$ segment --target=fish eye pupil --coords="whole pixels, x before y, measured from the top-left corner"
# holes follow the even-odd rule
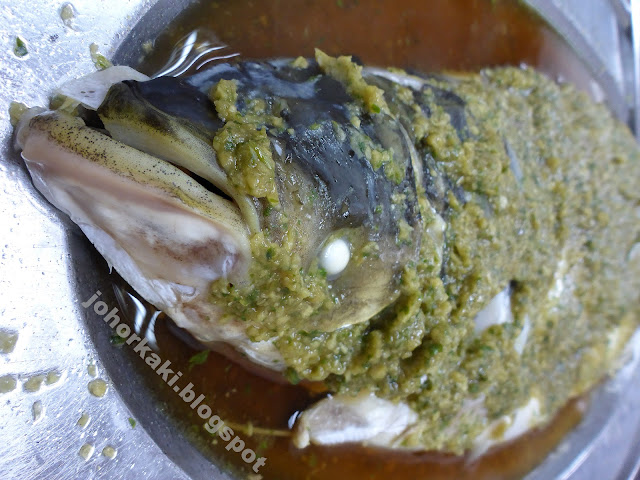
[[[328,277],[334,277],[342,273],[349,263],[351,254],[349,243],[343,238],[333,240],[326,244],[320,253],[319,258],[319,266],[326,271]]]

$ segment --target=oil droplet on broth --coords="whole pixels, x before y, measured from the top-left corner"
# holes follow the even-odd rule
[[[91,394],[96,397],[101,398],[105,395],[108,389],[108,384],[102,379],[98,378],[98,379],[93,380],[88,383],[88,389]]]
[[[2,329],[0,332],[0,353],[7,354],[13,352],[19,336],[18,332],[7,330]]]
[[[104,447],[102,451],[102,455],[111,460],[115,458],[117,454],[117,450],[113,447],[109,445]]]
[[[32,406],[32,415],[33,421],[34,423],[38,421],[42,416],[44,412],[43,405],[42,407],[42,403],[39,399],[38,401],[34,402]]]
[[[33,393],[39,391],[45,378],[45,374],[39,374],[31,377],[26,380],[23,385],[23,390],[26,392]]]
[[[89,423],[91,419],[89,414],[87,412],[83,412],[81,416],[78,420],[76,424],[78,426],[82,428],[82,429],[86,428]]]
[[[60,10],[60,17],[63,22],[65,26],[70,27],[72,26],[72,21],[76,15],[74,6],[70,3],[64,3]]]
[[[13,391],[17,387],[17,382],[16,378],[11,375],[5,375],[0,378],[0,393],[7,393]]]
[[[62,375],[59,371],[55,370],[51,370],[53,371],[48,372],[47,377],[46,375],[45,383],[47,386],[52,385],[56,383],[61,379]]]
[[[78,453],[80,457],[82,457],[86,462],[90,459],[93,454],[95,450],[95,448],[92,444],[86,443],[80,448],[80,449]]]

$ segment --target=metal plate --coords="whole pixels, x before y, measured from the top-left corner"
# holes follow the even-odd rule
[[[121,63],[136,63],[142,52],[142,42],[152,39],[190,2],[115,0],[109,2],[73,1],[75,16],[65,24],[59,15],[63,4],[44,0],[0,2],[0,187],[0,231],[2,254],[0,260],[0,330],[19,334],[14,350],[0,355],[0,377],[9,376],[16,380],[15,390],[0,394],[0,477],[25,479],[92,478],[148,479],[227,478],[194,448],[162,413],[162,405],[135,378],[143,369],[130,352],[115,350],[109,345],[109,332],[80,304],[100,289],[107,304],[117,306],[106,265],[75,225],[56,211],[34,190],[27,172],[12,146],[12,132],[7,111],[11,100],[43,106],[52,86],[94,70],[88,46],[95,42],[103,54]],[[527,477],[531,480],[632,478],[638,456],[640,413],[640,374],[634,362],[598,390],[584,421],[542,465]],[[624,24],[613,5],[602,0],[561,2],[531,0],[531,4],[549,18],[592,69],[618,116],[629,116],[629,50],[626,46]],[[88,392],[88,364],[95,364],[98,376],[110,385],[104,398],[96,398]],[[62,374],[59,381],[28,392],[38,377],[53,371]],[[29,54],[19,59],[12,51],[18,35],[25,40]],[[85,442],[96,447],[88,461],[78,454]],[[107,445],[117,448],[117,456],[112,461],[100,453]],[[84,411],[92,418],[84,429],[75,424]],[[44,412],[34,420],[33,405],[40,401]],[[138,424],[133,429],[128,418],[135,418]]]

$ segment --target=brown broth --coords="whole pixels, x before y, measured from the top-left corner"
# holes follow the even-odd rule
[[[319,47],[331,54],[354,54],[366,64],[391,66],[428,72],[446,69],[475,70],[488,66],[529,64],[556,78],[563,78],[587,90],[593,80],[586,69],[563,41],[547,26],[517,1],[495,0],[331,0],[230,0],[197,4],[186,11],[155,43],[155,48],[138,68],[148,73],[156,71],[165,63],[168,54],[180,38],[197,28],[208,28],[244,58],[313,56],[313,47]],[[273,429],[286,435],[289,417],[322,396],[300,385],[296,386],[270,381],[241,367],[219,354],[211,353],[206,362],[189,370],[188,359],[198,352],[176,338],[167,319],[161,316],[155,328],[161,355],[186,374],[182,379],[194,383],[194,392],[206,394],[206,403],[268,462],[259,470],[264,480],[341,479],[519,479],[542,461],[580,420],[585,401],[580,399],[570,402],[547,427],[533,431],[510,443],[493,449],[473,463],[468,458],[432,453],[394,452],[352,445],[335,447],[310,447],[301,451],[292,447],[287,436],[249,435],[250,426]],[[224,451],[225,443],[202,429],[203,421],[163,382],[154,375],[145,379],[167,405],[170,416],[190,433],[192,439],[217,463],[248,475],[252,473],[237,453]]]
[[[567,44],[548,26],[517,0],[225,0],[211,2],[199,2],[185,11],[154,43],[154,49],[138,67],[147,73],[155,72],[164,64],[177,41],[195,29],[208,27],[223,42],[246,58],[313,56],[315,46],[332,55],[353,54],[366,64],[404,68],[425,72],[448,70],[475,70],[491,66],[528,64],[554,77],[569,81],[586,90],[593,88],[593,77]]]
[[[322,396],[304,387],[271,381],[237,365],[224,356],[211,351],[205,363],[189,368],[189,359],[199,351],[176,338],[176,328],[166,316],[161,315],[156,322],[155,333],[161,358],[170,361],[175,371],[183,371],[184,375],[178,385],[182,387],[191,381],[195,395],[204,394],[206,398],[203,402],[210,406],[215,414],[221,417],[249,447],[268,459],[266,463],[259,471],[264,480],[356,479],[381,480],[420,480],[466,480],[508,480],[520,478],[540,463],[579,422],[586,405],[585,398],[570,401],[545,428],[537,429],[509,443],[492,449],[479,459],[472,462],[468,457],[459,457],[432,452],[418,453],[391,451],[354,445],[327,447],[312,446],[302,450],[293,447],[288,436],[271,436],[258,433],[259,429],[271,429],[286,434],[288,421],[292,414],[303,409]],[[205,422],[157,375],[150,375],[142,379],[167,407],[167,413],[201,450],[217,464],[236,472],[243,478],[251,472],[238,453],[225,451],[226,442],[206,432],[203,427]]]

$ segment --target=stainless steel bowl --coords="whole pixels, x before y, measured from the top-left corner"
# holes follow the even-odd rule
[[[101,289],[107,304],[117,306],[106,265],[75,225],[49,205],[33,187],[27,172],[12,146],[12,130],[7,112],[12,99],[32,105],[44,104],[51,87],[95,69],[89,54],[89,45],[95,43],[103,54],[121,64],[135,64],[143,53],[141,44],[156,37],[191,1],[113,0],[109,2],[77,0],[70,6],[48,0],[14,1],[0,1],[0,135],[2,139],[0,169],[0,230],[2,253],[0,260],[0,332],[19,335],[11,353],[0,353],[0,389],[14,378],[16,389],[0,394],[0,477],[21,479],[94,478],[146,479],[229,478],[190,444],[163,413],[163,405],[137,379],[145,370],[122,350],[114,350],[109,343],[109,333],[79,304]],[[528,480],[569,479],[633,479],[638,472],[640,452],[640,352],[636,351],[618,375],[597,390],[582,423],[543,464],[528,476]],[[578,53],[597,81],[591,93],[603,95],[617,115],[629,122],[638,111],[634,102],[636,90],[630,11],[640,2],[619,0],[531,0],[527,3],[540,12]],[[92,380],[89,365],[95,365],[97,376],[107,381],[110,389],[102,399],[91,396],[86,385]],[[24,40],[29,53],[20,59],[14,53],[16,35]],[[118,455],[112,460],[101,454],[105,446],[114,446]],[[86,460],[78,453],[86,443],[96,451]],[[83,428],[76,423],[84,411],[92,420]],[[61,9],[73,9],[74,17],[63,22]],[[61,379],[48,385],[47,373],[58,372]],[[33,392],[40,376],[44,375],[41,387]]]

